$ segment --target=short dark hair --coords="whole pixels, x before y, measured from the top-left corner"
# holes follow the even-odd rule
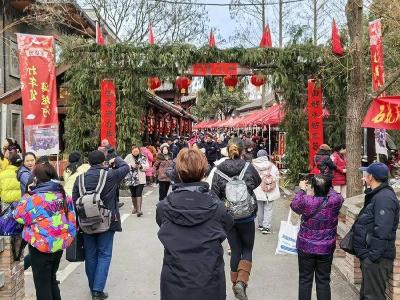
[[[47,182],[53,180],[59,180],[58,175],[56,169],[49,163],[42,163],[37,165],[36,165],[33,171],[33,176],[36,177],[38,183],[42,183]]]
[[[95,151],[90,152],[88,156],[89,163],[91,166],[95,165],[99,165],[103,163],[104,163],[105,159],[105,154],[101,151],[97,150],[93,150]]]
[[[314,190],[315,196],[324,197],[326,197],[328,194],[331,187],[331,182],[324,176],[319,174],[319,175],[314,176],[311,181],[311,185]]]

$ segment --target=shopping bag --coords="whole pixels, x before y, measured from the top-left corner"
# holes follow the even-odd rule
[[[83,233],[78,231],[76,236],[73,242],[66,250],[66,260],[70,262],[83,262],[85,258],[84,246],[83,239]]]
[[[288,217],[286,221],[281,221],[281,223],[278,238],[278,243],[275,254],[283,254],[297,255],[297,252],[296,243],[299,230],[299,225],[293,225],[291,221],[292,211],[290,208],[289,212]]]

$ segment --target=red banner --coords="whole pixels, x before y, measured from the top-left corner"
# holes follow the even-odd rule
[[[238,64],[236,63],[201,63],[197,64],[193,64],[192,67],[192,75],[195,76],[216,76],[237,75],[238,73]]]
[[[361,127],[370,128],[382,129],[393,130],[400,130],[400,96],[392,96],[388,97],[383,97],[375,99],[371,105],[367,113],[363,123]]]
[[[369,23],[370,46],[371,56],[371,62],[372,84],[373,90],[376,92],[383,85],[385,80],[384,73],[383,47],[381,28],[381,20],[379,19]]]
[[[321,144],[323,144],[323,118],[322,95],[322,88],[319,82],[311,78],[308,82],[308,111],[309,133],[309,160],[310,168],[312,168],[314,164],[314,158]]]
[[[101,82],[101,103],[100,107],[101,119],[101,140],[107,139],[112,146],[116,147],[116,90],[115,85],[113,80],[107,79],[103,79]]]
[[[19,54],[21,88],[23,112],[24,126],[54,124],[58,124],[57,95],[55,61],[54,38],[51,36],[39,36],[33,35],[17,34]]]

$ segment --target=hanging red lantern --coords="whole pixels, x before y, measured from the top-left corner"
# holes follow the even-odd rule
[[[154,76],[150,77],[149,77],[147,82],[148,88],[153,94],[154,92],[154,90],[160,87],[162,83],[160,79],[158,77]]]
[[[181,76],[177,78],[175,84],[176,82],[176,86],[179,90],[181,94],[186,94],[191,83],[191,81],[188,77],[184,76]]]
[[[256,86],[257,90],[259,90],[261,86],[265,84],[266,80],[264,75],[252,75],[251,79],[251,83],[255,86]]]
[[[149,134],[153,134],[155,130],[156,121],[155,118],[154,113],[152,109],[150,109],[149,112],[147,119],[148,131]]]
[[[171,122],[170,115],[168,114],[166,114],[164,120],[164,127],[163,134],[165,135],[169,135],[171,130]]]
[[[228,75],[224,77],[224,83],[227,88],[228,86],[228,90],[231,92],[234,91],[235,88],[238,83],[238,77],[235,75]]]

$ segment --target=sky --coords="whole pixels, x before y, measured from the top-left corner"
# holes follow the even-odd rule
[[[224,40],[228,41],[230,36],[233,35],[235,27],[235,21],[230,19],[229,7],[209,6],[207,8],[210,20],[210,26],[217,29],[221,35]],[[207,3],[229,3],[230,0],[203,0],[200,2]]]

